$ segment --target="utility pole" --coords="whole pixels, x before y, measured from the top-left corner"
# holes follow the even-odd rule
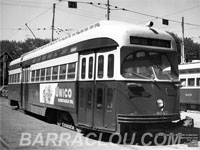
[[[181,50],[181,64],[184,64],[185,62],[185,56],[184,43],[184,17],[182,17],[182,37]]]
[[[51,40],[53,41],[54,39],[54,25],[55,11],[55,6],[56,4],[54,2],[53,7],[53,13],[52,26],[52,36]]]
[[[107,20],[110,20],[110,7],[109,0],[107,0]]]

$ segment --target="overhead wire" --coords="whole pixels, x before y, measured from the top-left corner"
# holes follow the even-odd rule
[[[28,22],[24,24],[27,24],[31,22],[42,15],[49,11],[49,10],[53,8],[50,8],[46,10],[41,13],[28,21],[26,21]],[[21,30],[18,30],[15,32],[10,36],[7,38],[10,39],[11,38]],[[24,28],[26,26],[24,25],[19,28]],[[57,4],[58,4],[58,3],[57,2]]]
[[[157,19],[165,19],[164,17],[169,16],[183,12],[200,7],[200,6],[197,6],[193,7],[183,10],[179,11],[166,15],[162,17],[156,16],[149,14],[147,14],[139,12],[124,8],[121,8],[117,6],[111,5],[109,5],[111,11],[112,10],[121,10],[127,12],[135,13],[136,14],[145,16]],[[94,14],[93,12],[91,16],[91,12],[79,9],[78,11],[76,10],[72,12],[72,10],[70,10],[70,12],[61,8],[57,7],[58,10],[61,11],[85,17],[93,19],[100,19],[101,15],[95,12],[97,14]],[[103,3],[85,2],[77,1],[77,3],[80,3],[89,4],[95,7],[97,7],[101,9],[107,9],[105,6],[106,6],[107,8],[107,4]],[[30,2],[24,1],[12,1],[15,2],[20,2],[25,3],[22,5],[25,6],[24,4],[32,4],[32,7],[31,5],[27,5],[28,8],[29,7],[41,8],[33,4],[38,4],[38,2],[28,1]],[[28,23],[32,22],[34,20],[47,12],[53,8],[49,8],[40,14],[31,19],[26,23]],[[200,27],[200,25],[186,22],[183,24],[194,26]],[[3,4],[8,5],[20,5],[22,4],[11,3],[7,3],[3,2]],[[168,20],[172,22],[179,23],[183,23],[180,21],[170,19],[166,19]],[[49,4],[51,3],[43,3],[39,2],[39,4],[44,5]],[[57,4],[63,1],[65,1],[70,2],[67,0],[59,0],[59,2]],[[104,6],[103,8],[100,6]],[[22,28],[24,27],[23,25]],[[199,28],[194,28],[197,29]],[[60,7],[62,7],[61,5]],[[141,21],[140,23],[142,23]],[[17,31],[19,31],[18,29]]]

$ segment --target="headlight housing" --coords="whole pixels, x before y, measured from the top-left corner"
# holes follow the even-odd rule
[[[162,99],[157,99],[157,102],[156,100],[158,107],[159,107],[162,112],[164,108],[164,100]]]

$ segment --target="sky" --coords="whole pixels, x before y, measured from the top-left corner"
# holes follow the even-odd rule
[[[78,0],[77,7],[76,9],[72,8],[68,8],[68,0],[61,0],[61,2],[57,0],[1,0],[0,9],[0,40],[10,40],[23,41],[29,38],[34,38],[33,33],[34,34],[36,38],[40,38],[44,39],[46,38],[51,39],[51,30],[53,14],[53,4],[56,4],[54,25],[55,27],[54,34],[54,38],[60,38],[87,26],[88,26],[101,20],[106,20],[106,14],[107,12],[105,4],[107,3],[107,0]],[[148,21],[154,21],[154,27],[159,29],[172,32],[176,34],[180,37],[182,37],[182,30],[181,25],[182,17],[184,17],[184,37],[190,38],[195,42],[200,43],[200,0],[109,0],[111,5],[110,9],[110,20],[114,20],[126,22],[139,25],[145,26]],[[169,19],[169,25],[163,25],[160,18]],[[93,2],[93,5],[86,3],[88,2]],[[123,8],[127,10],[129,11],[124,11]],[[31,31],[27,28],[29,27]]]

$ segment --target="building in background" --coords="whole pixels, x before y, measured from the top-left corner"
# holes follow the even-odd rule
[[[7,52],[1,52],[0,55],[0,86],[7,85],[8,85],[8,74],[9,64],[13,59],[13,57]]]

